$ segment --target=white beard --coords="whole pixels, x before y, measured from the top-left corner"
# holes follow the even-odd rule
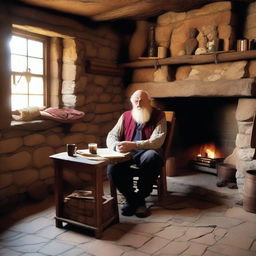
[[[133,108],[132,111],[132,115],[133,119],[137,122],[135,123],[143,124],[149,121],[151,116],[151,112],[152,110],[151,108],[147,109],[149,108]]]

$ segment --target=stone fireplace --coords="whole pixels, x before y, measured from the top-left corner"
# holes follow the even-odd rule
[[[136,60],[123,66],[133,69],[132,81],[128,87],[127,92],[129,96],[134,90],[143,89],[148,91],[160,108],[176,112],[176,127],[174,143],[174,154],[176,170],[186,168],[189,161],[197,156],[203,148],[212,144],[217,157],[224,158],[224,162],[234,165],[237,170],[237,181],[240,194],[243,195],[244,178],[246,170],[256,168],[255,145],[253,127],[256,110],[256,86],[255,82],[256,70],[256,51],[237,52],[236,48],[236,40],[243,38],[251,39],[256,38],[256,28],[252,18],[256,13],[256,2],[249,4],[246,8],[245,15],[240,24],[236,23],[237,9],[231,2],[220,2],[207,5],[199,9],[183,13],[168,12],[158,17],[156,24],[156,39],[159,46],[167,48],[168,52],[166,58],[162,58]],[[202,43],[202,24],[217,26],[219,40],[222,40],[222,48],[217,51],[201,55],[185,55],[185,46],[189,29],[196,28],[199,32],[197,39],[200,47]],[[144,49],[130,55],[132,60],[136,54],[141,55]],[[142,28],[138,21],[137,28]],[[131,44],[130,49],[134,49]]]

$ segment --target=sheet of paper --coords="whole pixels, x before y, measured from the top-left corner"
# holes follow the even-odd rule
[[[95,157],[96,158],[102,157],[100,158],[117,158],[124,157],[130,154],[128,153],[122,153],[111,150],[107,148],[98,148],[97,150],[97,154],[91,154],[88,149],[84,149],[78,150],[75,152],[81,155],[86,156],[91,158]]]

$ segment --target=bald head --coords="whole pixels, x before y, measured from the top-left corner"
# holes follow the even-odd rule
[[[132,94],[130,99],[132,104],[133,108],[144,108],[150,109],[151,107],[151,99],[147,92],[142,90],[137,90]]]

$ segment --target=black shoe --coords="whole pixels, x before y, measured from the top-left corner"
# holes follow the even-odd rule
[[[135,215],[139,218],[144,218],[150,216],[151,212],[150,212],[149,208],[148,208],[144,205],[139,206],[136,210],[135,213]]]
[[[121,212],[123,216],[130,216],[134,215],[135,211],[136,211],[136,207],[135,206],[128,203],[127,203],[122,207]]]

